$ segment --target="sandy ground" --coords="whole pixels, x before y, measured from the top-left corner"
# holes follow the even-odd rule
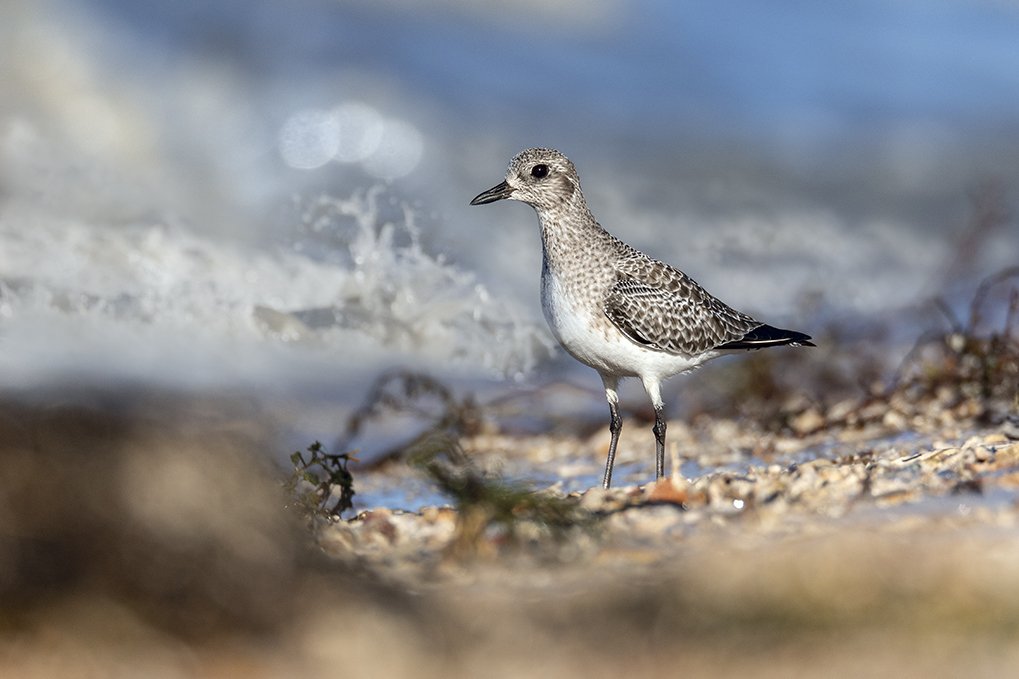
[[[780,435],[735,420],[671,426],[687,458],[707,463],[721,455],[735,460],[689,479],[677,476],[666,484],[553,494],[587,519],[558,533],[522,515],[511,529],[496,523],[474,531],[455,509],[434,507],[411,513],[374,511],[343,521],[317,521],[311,528],[283,506],[278,473],[266,464],[276,440],[259,411],[244,401],[123,393],[76,398],[74,404],[0,403],[0,666],[4,677],[282,677],[314,675],[353,677],[851,676],[900,677],[1010,676],[1019,673],[1019,450],[1011,424],[979,425],[946,408],[925,407],[931,422],[888,415],[894,407],[854,420],[829,411]],[[602,439],[513,438],[489,432],[463,442],[480,467],[521,465],[541,457],[568,468],[599,463]],[[634,424],[633,454],[650,453]],[[804,460],[804,451],[828,451],[822,459]]]

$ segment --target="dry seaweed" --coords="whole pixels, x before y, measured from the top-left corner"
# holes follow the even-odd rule
[[[357,451],[338,454],[329,454],[325,452],[321,443],[316,440],[307,450],[309,457],[306,461],[301,452],[295,452],[289,457],[294,467],[292,475],[283,482],[283,491],[286,497],[291,500],[305,517],[320,515],[324,517],[339,516],[344,511],[353,507],[352,500],[355,493],[353,486],[353,476],[347,468],[349,461],[358,461],[353,456]],[[340,492],[332,502],[336,488]]]
[[[928,333],[921,337],[903,361],[894,379],[892,390],[908,394],[913,399],[938,398],[944,401],[971,399],[979,403],[978,421],[985,424],[996,423],[1005,417],[1009,410],[1015,412],[1019,394],[1019,339],[1015,327],[1019,302],[1019,289],[1012,287],[1009,291],[1004,326],[988,333],[980,332],[990,292],[1005,282],[1019,279],[1019,267],[1009,267],[986,278],[980,283],[970,303],[967,321],[963,325],[943,299],[939,298],[932,303],[944,314],[950,325],[949,333]]]
[[[409,414],[430,423],[419,436],[377,457],[365,464],[364,468],[378,467],[396,460],[406,460],[408,451],[413,450],[438,434],[456,439],[462,436],[474,435],[480,431],[482,420],[482,411],[471,393],[458,398],[450,387],[430,375],[406,370],[395,370],[383,374],[376,381],[361,407],[350,416],[347,423],[345,437],[337,446],[344,447],[359,434],[368,421],[380,418],[387,414]]]
[[[484,535],[494,526],[502,530],[507,544],[519,544],[519,527],[523,521],[537,527],[540,532],[558,541],[564,539],[571,528],[590,526],[591,515],[579,509],[577,503],[554,494],[535,490],[523,483],[481,473],[463,451],[457,439],[434,431],[431,436],[421,440],[410,450],[410,463],[436,484],[442,493],[451,498],[457,511],[456,538],[449,548],[454,557],[474,556],[478,552]]]

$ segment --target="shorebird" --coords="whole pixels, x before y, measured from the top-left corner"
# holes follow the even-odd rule
[[[639,377],[655,409],[656,481],[664,476],[666,421],[660,387],[662,380],[693,369],[715,357],[736,352],[775,346],[814,346],[807,334],[773,327],[733,309],[711,295],[687,275],[628,246],[602,228],[588,209],[574,165],[560,152],[542,147],[521,152],[511,160],[504,181],[474,198],[470,205],[481,205],[504,199],[521,201],[533,207],[539,219],[543,250],[541,299],[544,315],[556,339],[571,356],[596,370],[601,377],[610,409],[610,442],[602,487],[609,489],[622,420],[619,414],[617,389],[621,377]]]

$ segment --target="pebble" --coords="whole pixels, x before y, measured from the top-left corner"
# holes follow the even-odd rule
[[[889,410],[882,418],[882,424],[886,427],[898,431],[903,431],[907,429],[909,424],[905,415],[895,410]]]
[[[793,418],[790,423],[790,426],[797,434],[804,435],[812,433],[820,429],[825,426],[826,420],[817,410],[810,408]]]

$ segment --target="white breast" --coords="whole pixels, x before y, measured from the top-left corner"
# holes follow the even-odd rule
[[[715,352],[695,357],[682,357],[644,348],[623,335],[607,318],[596,300],[583,299],[571,293],[561,280],[545,268],[542,279],[542,305],[545,317],[556,339],[571,356],[602,373],[619,377],[653,375],[661,379],[692,369],[714,356]]]

